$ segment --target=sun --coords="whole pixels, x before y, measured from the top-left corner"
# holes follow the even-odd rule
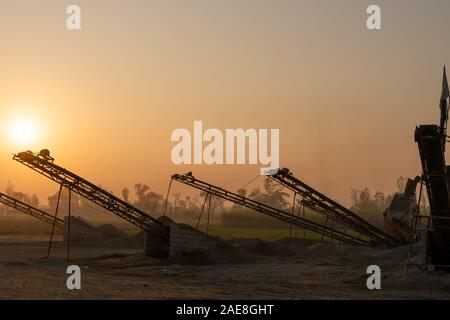
[[[13,143],[23,145],[23,146],[32,144],[36,140],[38,133],[37,128],[35,122],[30,119],[16,119],[10,122],[9,129],[9,137]]]

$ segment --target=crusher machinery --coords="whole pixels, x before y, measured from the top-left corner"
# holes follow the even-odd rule
[[[415,140],[418,146],[422,169],[422,178],[428,197],[430,209],[430,215],[417,217],[426,220],[426,248],[427,266],[436,267],[450,267],[450,202],[449,191],[450,179],[449,181],[450,171],[449,167],[446,163],[445,153],[447,138],[447,127],[449,107],[449,90],[445,68],[444,69],[442,87],[442,91],[439,105],[440,109],[440,125],[418,125],[415,130]]]

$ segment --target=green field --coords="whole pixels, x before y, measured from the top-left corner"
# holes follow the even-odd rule
[[[285,238],[296,238],[322,241],[322,235],[311,231],[294,228],[292,230],[292,235],[289,227],[285,228],[273,227],[275,228],[261,227],[235,227],[225,226],[219,223],[211,223],[209,230],[209,234],[220,237],[224,239],[260,239],[269,241],[273,241]],[[352,230],[348,230],[344,233],[358,237],[362,239],[368,240],[367,236],[361,236],[356,232]],[[206,232],[206,224],[201,223],[199,230]],[[196,225],[189,224],[194,227]],[[329,240],[326,237],[325,240]]]
[[[259,239],[271,241],[277,240],[290,237],[290,233],[289,229],[279,229],[257,228],[243,228],[221,227],[213,227],[215,226],[209,228],[209,234],[220,237],[224,239],[234,239],[238,238],[243,239]],[[310,231],[306,231],[306,238],[311,239],[320,240],[321,236]],[[292,237],[302,238],[303,240],[304,235],[303,231],[300,230],[295,233],[295,229],[292,233]],[[203,227],[199,230],[206,232],[206,228]]]
[[[260,239],[270,241],[291,237],[290,228],[288,227],[283,228],[275,225],[273,228],[267,227],[250,227],[228,226],[224,225],[220,220],[210,220],[209,234],[220,237],[224,239]],[[35,219],[24,215],[15,215],[17,216],[0,217],[0,235],[49,235],[51,231],[51,226]],[[131,235],[138,233],[139,229],[129,223],[116,218],[113,219],[109,218],[99,217],[97,218],[90,218],[89,221],[92,225],[96,226],[107,223],[112,223],[125,232]],[[292,238],[304,238],[314,240],[321,240],[322,236],[316,233],[309,231],[304,232],[304,230],[293,228],[292,233]],[[199,229],[206,233],[206,223],[202,222]],[[183,222],[195,227],[196,222],[192,220]],[[356,234],[350,230],[350,234]]]

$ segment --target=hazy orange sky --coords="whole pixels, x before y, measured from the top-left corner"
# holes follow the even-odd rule
[[[281,165],[289,167],[301,178],[328,195],[347,203],[352,188],[368,187],[372,190],[394,191],[396,178],[401,175],[408,177],[420,174],[419,154],[413,138],[415,124],[438,123],[442,66],[450,63],[450,2],[446,0],[339,1],[261,0],[183,0],[121,1],[117,0],[37,1],[14,0],[0,2],[1,71],[0,76],[0,146],[1,190],[10,181],[21,191],[37,194],[43,199],[58,189],[57,185],[11,160],[13,152],[49,148],[58,163],[93,182],[119,193],[122,188],[142,181],[161,193],[165,193],[171,173],[193,171],[198,177],[235,190],[259,173],[259,166],[176,166],[171,163],[171,132],[178,127],[192,129],[194,120],[202,120],[205,128],[280,128]],[[17,118],[34,123],[37,138],[30,144],[13,141],[7,130]],[[374,3],[381,5],[383,31],[368,31],[365,24],[367,6]],[[66,7],[74,2],[82,8],[82,31],[66,30]]]

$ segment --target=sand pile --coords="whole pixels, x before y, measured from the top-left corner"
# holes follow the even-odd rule
[[[145,231],[142,230],[140,231],[136,234],[133,237],[134,240],[138,243],[139,243],[139,245],[143,247],[145,244]]]
[[[102,232],[105,236],[121,238],[126,239],[124,238],[129,238],[129,235],[122,231],[116,227],[110,224],[103,224],[105,225],[98,226],[96,229]]]
[[[230,241],[239,248],[246,251],[247,252],[257,255],[266,256],[274,256],[279,255],[277,251],[272,247],[272,243],[268,242],[258,239],[248,239],[244,240],[238,240]]]
[[[240,249],[234,246],[230,243],[218,237],[209,235],[188,225],[180,224],[172,224],[171,229],[170,259],[173,263],[180,264],[192,264],[196,265],[219,264],[228,264],[249,261],[248,255]]]
[[[114,226],[109,224],[102,225],[96,228],[105,236],[102,242],[102,246],[110,248],[140,248],[142,247],[139,242],[135,240],[135,239]]]
[[[92,226],[84,219],[80,217],[72,217],[70,227],[70,241],[71,245],[80,246],[85,246],[98,247],[128,249],[140,248],[141,246],[134,238],[128,235],[113,225],[107,224],[96,227]],[[68,229],[68,220],[66,217],[65,222],[64,242],[67,243]]]
[[[175,224],[176,222],[167,216],[160,216],[157,220],[166,225],[168,225]]]

